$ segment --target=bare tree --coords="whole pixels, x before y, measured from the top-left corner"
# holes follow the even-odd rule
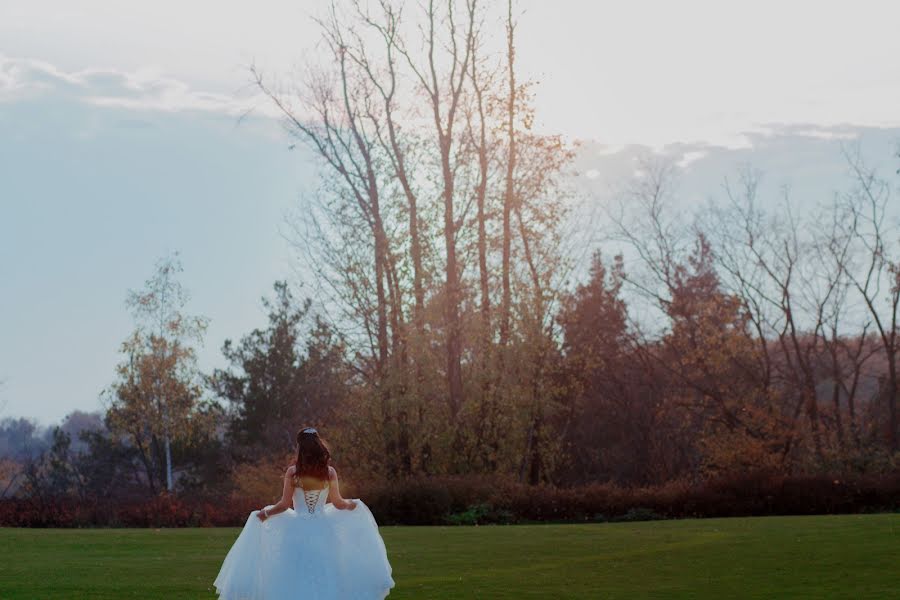
[[[897,358],[900,351],[898,336],[898,309],[900,305],[900,251],[896,240],[889,237],[890,227],[889,214],[891,186],[865,164],[858,148],[845,150],[845,155],[855,182],[855,188],[843,197],[843,211],[840,223],[842,237],[853,250],[844,255],[836,253],[836,257],[852,288],[865,307],[880,343],[887,367],[885,385],[878,393],[888,408],[887,440],[892,453],[898,450],[897,410],[898,378]]]
[[[283,114],[288,131],[304,142],[321,160],[323,179],[306,212],[292,224],[297,244],[329,305],[353,349],[366,394],[374,390],[379,413],[375,416],[385,455],[401,454],[400,463],[412,469],[427,469],[436,447],[456,457],[460,469],[484,447],[479,463],[494,471],[503,456],[507,465],[519,459],[524,436],[504,436],[504,427],[530,427],[533,403],[545,395],[541,390],[561,278],[566,259],[559,254],[559,226],[565,214],[564,168],[573,155],[558,137],[529,132],[533,118],[526,87],[518,83],[513,72],[515,45],[512,2],[506,5],[506,52],[491,52],[491,11],[476,0],[427,1],[413,7],[386,0],[368,3],[350,0],[334,4],[320,20],[327,66],[307,72],[292,91],[253,71],[255,83]],[[499,346],[526,345],[542,338],[533,364],[501,366]],[[515,392],[519,373],[535,377],[527,400]],[[519,319],[496,339],[501,320],[493,312],[503,303],[509,319]],[[455,439],[438,439],[449,421]]]

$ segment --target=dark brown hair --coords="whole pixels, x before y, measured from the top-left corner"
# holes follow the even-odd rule
[[[298,449],[295,472],[295,478],[307,476],[316,478],[326,482],[329,478],[330,451],[315,429],[310,427],[305,427],[300,429],[297,436]]]

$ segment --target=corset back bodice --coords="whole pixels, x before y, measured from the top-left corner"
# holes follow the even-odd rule
[[[324,487],[320,489],[305,489],[301,486],[295,487],[293,497],[294,509],[299,516],[314,516],[322,512],[327,501],[329,489],[327,482]]]

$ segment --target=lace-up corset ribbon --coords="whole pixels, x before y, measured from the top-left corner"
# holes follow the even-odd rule
[[[328,486],[323,487],[325,488],[306,490],[301,487],[295,488],[294,495],[294,510],[300,516],[311,517],[321,513],[327,501],[328,493]]]

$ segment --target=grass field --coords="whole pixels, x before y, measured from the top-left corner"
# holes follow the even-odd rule
[[[536,598],[548,599],[731,598],[830,598],[877,599],[900,598],[900,515],[884,515],[695,520],[608,524],[471,527],[388,527],[382,529],[398,585],[389,599]],[[214,599],[210,585],[238,529],[123,530],[44,530],[0,529],[0,600],[67,599]]]

